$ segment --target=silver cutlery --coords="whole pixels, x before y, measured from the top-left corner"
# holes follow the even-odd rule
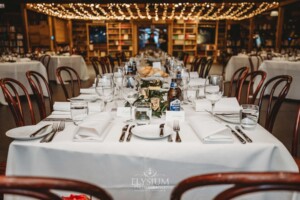
[[[164,128],[165,124],[163,123],[164,124],[160,124],[159,129],[160,127],[160,137],[163,137],[164,135]]]
[[[245,138],[247,142],[252,143],[251,137],[250,139],[242,130],[239,126],[235,126],[235,129]]]
[[[65,121],[61,121],[58,128],[58,132],[63,131],[65,128]]]
[[[72,122],[74,121],[70,118],[53,118],[49,117],[51,118],[46,118],[41,121],[63,121],[68,122]]]
[[[173,129],[176,133],[176,137],[175,141],[177,142],[181,142],[181,139],[179,134],[180,128],[179,121],[177,120],[175,120],[173,124]]]
[[[133,128],[136,126],[134,125],[129,128],[129,133],[126,140],[128,142],[130,142],[132,134],[132,128]]]
[[[50,135],[48,139],[47,138],[46,142],[51,142],[56,135],[58,131],[59,132],[63,130],[64,130],[65,126],[65,122],[64,121],[60,121],[58,126],[56,130],[51,134],[48,135]]]
[[[129,125],[128,124],[126,125],[122,128],[122,132],[120,138],[119,137],[119,142],[123,142],[125,138],[125,135],[127,131]]]
[[[49,142],[51,140],[52,140],[53,135],[56,134],[56,133],[58,129],[59,123],[53,123],[52,127],[52,131],[43,138],[40,142],[42,143]]]
[[[168,142],[173,142],[172,135],[169,135],[168,138]]]
[[[40,128],[31,134],[30,133],[30,137],[34,137],[43,130],[51,125],[52,124],[49,124],[45,125]]]
[[[241,136],[234,131],[234,129],[233,129],[228,125],[225,126],[228,127],[231,131],[232,134],[236,136],[239,141],[243,144],[247,143],[246,142]]]

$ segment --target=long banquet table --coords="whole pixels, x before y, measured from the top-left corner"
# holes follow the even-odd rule
[[[38,72],[44,76],[47,80],[47,74],[46,69],[42,63],[38,61],[21,61],[17,62],[6,62],[0,63],[0,78],[12,78],[17,80],[21,82],[25,87],[29,93],[30,94],[32,94],[32,91],[26,77],[25,73],[30,70]],[[2,91],[0,88],[0,103],[5,105],[7,104],[4,98],[4,96]],[[23,94],[23,92],[19,91],[19,88],[18,90],[19,94]],[[44,89],[45,92],[46,88],[42,88]]]
[[[259,125],[253,130],[245,131],[254,143],[241,144],[234,136],[234,142],[225,144],[206,144],[202,142],[189,124],[189,117],[195,116],[211,118],[211,115],[205,112],[194,112],[190,106],[184,106],[186,117],[186,122],[182,124],[180,132],[182,143],[170,142],[166,139],[154,140],[146,140],[133,136],[130,142],[119,142],[122,127],[124,126],[123,119],[117,117],[111,122],[107,136],[103,142],[74,142],[73,138],[77,128],[72,122],[68,122],[65,129],[57,135],[51,143],[41,143],[37,140],[20,141],[16,140],[11,143],[9,149],[6,175],[42,176],[72,178],[89,182],[103,187],[111,193],[114,199],[131,200],[169,199],[171,191],[176,184],[183,179],[193,175],[216,172],[261,171],[281,171],[298,172],[297,166],[288,151],[281,142]],[[212,195],[219,189],[208,188],[199,192],[188,193],[187,199],[212,199]],[[291,199],[282,197],[281,193],[268,199]],[[153,123],[161,124],[162,120],[156,119]],[[110,114],[115,116],[115,111]]]
[[[88,80],[89,78],[87,66],[82,56],[78,55],[65,56],[61,55],[53,55],[50,60],[49,67],[49,79],[52,80],[57,80],[56,77],[55,72],[58,67],[63,66],[68,66],[73,68],[78,73],[81,80]]]
[[[274,77],[280,75],[288,75],[292,76],[293,79],[288,93],[286,97],[287,99],[300,100],[300,92],[299,88],[300,82],[300,62],[289,61],[283,60],[266,60],[260,65],[259,70],[266,71],[267,75],[265,82]],[[254,89],[258,83],[259,80],[256,80],[254,84]],[[265,91],[268,93],[271,91]]]

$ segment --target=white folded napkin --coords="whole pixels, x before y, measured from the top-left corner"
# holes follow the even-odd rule
[[[190,79],[189,86],[204,86],[205,84],[205,80],[207,79],[201,78],[192,78],[194,79]]]
[[[194,116],[189,118],[189,121],[191,126],[195,132],[204,143],[232,143],[233,139],[229,128],[228,128],[224,125],[210,118],[198,116]]]
[[[108,133],[109,125],[112,121],[112,117],[110,113],[104,112],[106,113],[99,113],[91,115],[88,116],[82,123],[78,125],[78,128],[76,133],[74,137],[74,141],[87,142],[96,141],[100,142],[103,141],[107,134]]]
[[[93,88],[81,88],[80,90],[80,94],[96,94],[94,86]]]
[[[220,112],[225,113],[223,112],[234,113],[238,113],[240,110],[241,109],[239,104],[235,97],[230,97],[228,98],[221,98],[215,105],[215,112]],[[196,112],[207,111],[211,111],[212,106],[210,101],[206,99],[197,99],[199,100],[195,100],[195,108]]]
[[[198,72],[190,72],[190,77],[191,79],[198,78],[199,78],[199,76]]]
[[[53,106],[53,110],[56,111],[63,111],[67,112],[70,111],[70,102],[55,102]],[[102,104],[98,102],[93,102],[95,103],[89,102],[88,101],[88,105],[89,113],[96,112],[101,112],[102,110]]]

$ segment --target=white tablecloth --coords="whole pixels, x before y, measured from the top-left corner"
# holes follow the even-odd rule
[[[251,66],[249,60],[249,56],[247,55],[238,55],[236,56],[232,56],[228,62],[225,69],[225,81],[230,81],[235,71],[243,67],[249,67],[249,71],[251,68]],[[253,65],[254,70],[258,70],[257,69],[262,61],[261,60],[261,59],[256,56],[251,56],[251,58]]]
[[[78,73],[81,80],[85,80],[89,79],[88,71],[87,66],[82,56],[78,55],[67,56],[63,56],[53,55],[50,60],[49,67],[49,79],[52,80],[57,80],[56,77],[55,72],[56,74],[56,69],[61,66],[68,66],[74,68],[74,70]]]
[[[293,80],[290,88],[286,98],[290,99],[299,100],[300,100],[300,92],[299,88],[300,82],[300,62],[295,62],[280,60],[266,60],[260,65],[259,70],[266,71],[267,75],[265,82],[274,77],[274,76],[283,75],[289,75],[293,77]],[[254,84],[255,89],[257,85],[259,80],[256,80]],[[267,94],[271,91],[267,90]]]
[[[234,136],[234,143],[224,144],[203,144],[188,123],[182,124],[180,132],[182,143],[170,142],[166,139],[158,140],[144,140],[133,136],[131,142],[119,142],[121,130],[124,125],[123,120],[117,118],[110,125],[108,134],[103,142],[72,142],[76,127],[69,121],[64,131],[59,133],[51,143],[39,143],[39,140],[25,141],[15,141],[11,143],[9,150],[6,175],[29,175],[38,176],[61,177],[83,180],[103,187],[109,191],[115,199],[130,200],[162,200],[169,199],[171,191],[176,184],[183,179],[193,175],[216,172],[255,171],[284,171],[297,172],[298,168],[288,151],[276,138],[260,126],[253,130],[246,132],[254,143],[241,144]],[[216,190],[209,190],[191,194],[188,199],[211,199]],[[191,112],[191,108],[185,107],[186,117],[197,115],[212,117],[207,112]]]
[[[30,94],[32,94],[32,91],[26,77],[25,73],[30,70],[39,72],[41,74],[47,79],[47,74],[46,69],[41,62],[37,61],[30,61],[28,62],[17,62],[11,63],[7,62],[3,63],[0,63],[0,78],[11,78],[15,79],[19,81],[25,86],[29,93]],[[1,89],[0,90],[0,103],[6,105],[7,105],[6,101],[5,101],[3,93]],[[23,94],[23,92],[19,91],[18,90],[19,94]],[[45,87],[43,91],[46,91]],[[48,93],[43,93],[46,94]]]

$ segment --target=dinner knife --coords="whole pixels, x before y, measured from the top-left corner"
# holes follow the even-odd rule
[[[120,137],[119,142],[123,142],[125,138],[125,135],[127,131],[129,125],[128,124],[126,125],[122,128],[122,132]]]
[[[163,137],[164,135],[164,128],[165,124],[163,123],[164,124],[160,124],[159,129],[160,127],[160,137]]]
[[[243,132],[239,126],[235,126],[235,129],[245,138],[247,142],[252,143],[252,140]]]
[[[235,129],[233,129],[228,125],[225,126],[229,128],[230,128],[232,134],[235,135],[242,144],[246,144],[246,141],[238,134],[233,130]]]
[[[132,128],[133,128],[136,126],[134,125],[129,128],[129,133],[126,140],[128,142],[130,142],[132,134]]]

